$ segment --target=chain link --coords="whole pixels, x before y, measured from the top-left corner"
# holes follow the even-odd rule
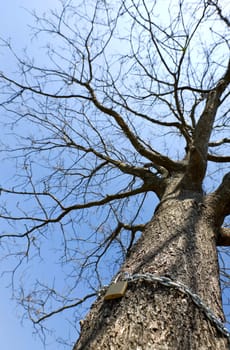
[[[188,294],[196,306],[202,310],[202,311],[210,321],[221,333],[227,337],[230,342],[230,334],[227,329],[224,325],[215,315],[212,311],[202,300],[198,295],[194,293],[185,285],[183,283],[174,281],[169,278],[165,276],[158,276],[150,273],[140,274],[135,274],[131,275],[125,271],[123,280],[130,282],[138,280],[143,280],[151,282],[157,282],[165,286],[169,287],[173,287],[175,288],[184,294]]]

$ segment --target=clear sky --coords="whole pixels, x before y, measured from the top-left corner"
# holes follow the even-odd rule
[[[6,288],[6,283],[0,283],[0,339],[1,349],[7,350],[11,350],[15,349],[20,350],[42,350],[42,345],[39,339],[33,335],[33,327],[29,321],[24,321],[23,326],[21,323],[21,312],[19,307],[18,309],[16,303],[10,299],[11,294],[10,289]],[[59,0],[10,0],[6,1],[2,0],[0,3],[0,37],[7,38],[11,37],[13,45],[19,49],[28,46],[30,38],[28,25],[33,23],[32,16],[26,11],[29,10],[36,9],[41,13],[49,9],[58,6]],[[9,61],[4,61],[4,57],[0,55],[0,71],[6,67],[11,69]],[[47,350],[58,350],[59,348],[54,341],[47,346]],[[61,345],[59,349],[64,349]],[[58,326],[63,327],[60,323]],[[56,321],[58,324],[58,316]]]
[[[39,338],[33,335],[33,327],[29,321],[24,321],[23,326],[21,323],[21,310],[17,307],[16,302],[10,300],[11,294],[11,290],[6,288],[6,283],[1,282],[0,287],[0,337],[1,349],[7,350],[11,350],[15,349],[20,350],[42,350],[43,347]],[[11,0],[9,1],[0,1],[0,36],[4,38],[12,38],[12,43],[19,48],[27,46],[30,39],[29,33],[28,24],[32,22],[32,17],[26,10],[38,9],[42,14],[47,9],[56,7],[59,1],[55,0]],[[0,56],[0,70],[3,70],[9,63]],[[58,350],[57,344],[53,343],[46,348],[49,350]]]

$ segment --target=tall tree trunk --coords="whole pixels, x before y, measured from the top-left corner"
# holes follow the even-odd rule
[[[203,349],[230,349],[227,337],[218,330],[216,326],[211,323],[202,309],[195,304],[188,294],[180,292],[178,288],[166,286],[158,282],[140,279],[129,282],[125,296],[119,299],[105,300],[101,297],[95,302],[90,312],[83,323],[80,337],[73,350],[115,350],[119,349],[140,350],[170,350]],[[132,275],[149,273],[159,276],[167,276],[173,281],[180,282],[187,286],[192,292],[197,294],[219,319],[223,321],[216,242],[215,227],[212,218],[212,208],[207,199],[200,194],[191,192],[178,196],[173,196],[162,201],[152,220],[147,226],[140,239],[133,248],[122,267],[121,272],[127,272]]]

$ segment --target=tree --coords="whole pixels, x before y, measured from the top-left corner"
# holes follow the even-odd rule
[[[29,54],[22,59],[14,50],[9,42],[2,41],[3,48],[11,52],[19,67],[18,73],[1,72],[2,93],[1,108],[8,119],[5,123],[13,135],[4,150],[8,160],[15,160],[16,172],[11,186],[2,186],[1,219],[2,223],[1,246],[18,261],[12,269],[13,287],[19,270],[35,256],[35,260],[48,255],[46,264],[50,264],[50,256],[42,241],[55,240],[60,261],[66,273],[65,292],[58,292],[58,282],[52,280],[51,285],[38,279],[29,291],[24,280],[17,297],[35,325],[44,329],[44,322],[55,314],[73,309],[76,314],[78,307],[99,294],[88,315],[81,323],[81,334],[73,349],[229,349],[229,336],[218,320],[224,321],[221,299],[218,258],[216,246],[230,246],[228,216],[230,212],[230,173],[226,170],[230,157],[228,152],[230,63],[229,56],[229,21],[223,6],[216,1],[167,1],[167,11],[156,1],[134,0],[109,2],[98,0],[76,5],[64,2],[59,12],[55,10],[41,18],[34,14],[38,26],[34,33],[43,39],[48,35],[44,64],[38,63],[41,57],[31,59]],[[116,281],[129,281],[125,296],[112,300],[104,300],[105,291],[103,286],[111,277],[111,273],[117,274]],[[86,285],[89,293],[76,297],[76,289]]]

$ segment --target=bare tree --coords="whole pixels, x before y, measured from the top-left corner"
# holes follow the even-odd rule
[[[224,319],[221,298],[219,265],[216,246],[230,246],[229,217],[230,212],[229,131],[229,85],[230,81],[229,38],[230,23],[224,1],[169,1],[161,2],[141,0],[109,1],[96,0],[77,4],[64,2],[60,11],[52,11],[41,18],[34,14],[37,23],[33,33],[41,38],[39,43],[47,41],[45,61],[40,55],[32,59],[26,52],[23,59],[17,54],[9,42],[2,40],[2,49],[11,53],[18,66],[17,73],[1,72],[1,104],[4,128],[8,130],[2,154],[7,164],[14,164],[16,174],[9,180],[2,180],[1,197],[1,246],[4,258],[12,258],[12,285],[18,299],[35,325],[43,330],[51,316],[73,310],[75,323],[81,316],[81,306],[95,300],[91,310],[81,324],[80,337],[73,349],[229,349],[229,335],[222,323]],[[31,286],[24,279],[18,287],[19,275],[29,263],[39,266],[42,259],[51,264],[50,247],[55,249],[55,257],[59,259],[61,276],[65,273],[65,289],[60,291],[58,280],[46,281],[36,276]],[[114,276],[116,292],[105,298],[105,285]],[[229,284],[228,271],[224,268],[221,276],[224,288]]]

